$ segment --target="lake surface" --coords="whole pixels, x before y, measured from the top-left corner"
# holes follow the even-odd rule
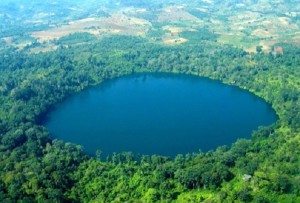
[[[47,115],[45,125],[53,137],[78,144],[83,145],[86,152],[93,155],[98,148],[103,152],[103,157],[114,152],[129,151],[148,155],[155,154],[174,156],[180,153],[189,153],[214,149],[222,145],[230,145],[239,138],[251,138],[251,132],[261,125],[269,125],[276,121],[277,117],[270,105],[249,92],[208,79],[195,76],[158,73],[154,74],[136,74],[106,81],[99,86],[88,89],[69,98],[59,105]]]

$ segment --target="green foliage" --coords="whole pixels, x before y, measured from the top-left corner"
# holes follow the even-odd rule
[[[189,13],[200,19],[209,18],[210,16],[208,13],[200,11],[201,10],[196,9],[193,9],[189,10]]]
[[[0,112],[0,194],[1,202],[124,202],[199,202],[203,201],[218,202],[250,202],[298,202],[300,193],[299,176],[300,172],[299,127],[300,110],[299,83],[299,48],[283,45],[286,54],[275,58],[271,55],[262,53],[252,55],[231,46],[219,46],[212,43],[192,44],[167,47],[150,43],[141,37],[119,36],[105,38],[99,40],[80,34],[67,37],[59,43],[71,43],[94,41],[86,44],[66,47],[62,46],[54,51],[36,54],[31,54],[11,48],[0,49],[0,99],[1,103]],[[45,128],[40,125],[43,117],[52,106],[70,95],[110,78],[118,77],[134,72],[167,72],[191,74],[208,77],[249,90],[269,102],[278,114],[278,122],[272,126],[262,127],[255,131],[251,140],[240,139],[230,147],[221,147],[211,152],[179,155],[173,160],[160,156],[136,156],[130,153],[113,154],[104,160],[99,152],[96,158],[86,156],[80,146],[56,140],[51,140]],[[215,37],[208,36],[209,41]]]
[[[262,52],[262,48],[264,47],[260,46],[256,46],[256,51],[257,53],[261,53]]]
[[[63,44],[64,45],[69,45],[83,43],[91,42],[96,40],[96,36],[88,33],[75,33],[64,37],[59,38],[55,43],[55,44],[59,45]]]
[[[181,37],[188,39],[192,43],[196,43],[204,40],[213,41],[217,39],[218,35],[213,33],[208,30],[204,28],[200,29],[196,30],[198,31],[185,31],[181,33],[180,34]]]
[[[147,37],[151,38],[155,38],[157,40],[161,39],[163,36],[167,31],[165,30],[163,30],[159,28],[160,29],[152,29],[147,32]]]

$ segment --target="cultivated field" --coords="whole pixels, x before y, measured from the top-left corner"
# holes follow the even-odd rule
[[[50,28],[39,31],[28,33],[37,41],[43,43],[51,41],[77,32],[84,32],[92,34],[98,37],[116,34],[147,37],[152,41],[168,45],[184,43],[190,41],[180,34],[186,31],[196,31],[204,28],[218,35],[216,42],[233,45],[242,48],[247,51],[252,52],[256,52],[256,46],[263,46],[263,51],[267,52],[271,50],[273,45],[280,42],[285,42],[300,46],[300,22],[294,18],[300,15],[296,8],[292,11],[285,7],[281,0],[281,7],[276,7],[276,11],[267,12],[275,8],[268,0],[261,0],[260,4],[251,3],[251,1],[243,1],[243,3],[231,5],[225,1],[223,7],[212,0],[201,0],[197,6],[186,4],[173,6],[172,4],[159,7],[148,8],[129,6],[118,9],[111,7],[96,8],[96,13],[92,13],[76,20],[69,20],[67,17],[64,22],[58,23],[49,23]],[[25,22],[38,24],[42,23],[44,19],[55,17],[53,10],[47,13],[39,12]],[[7,36],[2,39],[6,44],[21,48],[33,42],[23,40],[14,41],[15,36]],[[81,13],[82,9],[76,7],[68,9]],[[101,12],[106,15],[100,15]],[[150,30],[152,34],[149,34]]]

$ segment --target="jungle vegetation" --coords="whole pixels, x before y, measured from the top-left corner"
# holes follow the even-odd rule
[[[177,3],[186,5],[186,10],[174,9],[174,1],[139,1],[137,13],[130,10],[136,1],[101,0],[103,10],[99,9],[99,1],[76,1],[65,0],[65,7],[55,2],[47,0],[42,4],[36,1],[15,0],[15,4],[7,0],[2,0],[0,4],[0,166],[0,202],[18,202],[22,203],[43,202],[137,202],[254,202],[258,203],[275,202],[300,202],[300,58],[299,37],[296,32],[299,28],[299,4],[295,1],[272,0],[250,1],[231,0],[225,1],[214,1],[214,5],[206,1],[192,1],[187,6],[184,0]],[[48,132],[42,124],[43,117],[58,103],[86,88],[100,84],[105,80],[139,72],[165,72],[177,74],[191,74],[212,79],[247,90],[262,98],[272,106],[278,115],[278,121],[270,126],[262,126],[252,133],[252,139],[239,139],[230,146],[221,146],[212,151],[187,154],[179,154],[174,158],[157,155],[137,155],[130,152],[115,153],[103,158],[100,148],[93,156],[88,156],[81,146],[55,139]],[[123,24],[116,28],[125,27],[119,35],[108,33],[93,35],[89,31],[101,31],[102,27],[82,28],[80,32],[63,35],[58,39],[38,40],[33,33],[37,32],[43,37],[43,31],[61,34],[61,27],[87,18],[106,17],[125,6],[124,14],[129,23],[135,17],[149,20],[152,24],[127,27]],[[166,5],[176,13],[168,19],[163,12]],[[142,31],[148,30],[143,36],[135,34]],[[275,42],[266,50],[267,43]],[[148,12],[139,12],[144,6]],[[183,17],[195,19],[189,22]],[[165,45],[164,40],[174,42]],[[247,18],[254,15],[255,21]],[[180,41],[181,37],[188,41]],[[183,19],[177,19],[179,14]]]
[[[85,41],[92,40],[92,43],[81,45],[76,44],[67,46],[61,44],[57,51],[34,53],[9,47],[1,50],[0,57],[0,99],[1,103],[0,114],[1,152],[0,163],[1,171],[0,180],[1,202],[173,202],[200,202],[206,200],[214,202],[234,201],[249,202],[298,202],[300,193],[300,152],[299,148],[300,108],[299,89],[300,83],[299,58],[300,48],[281,43],[285,51],[284,55],[275,56],[271,53],[249,53],[229,45],[218,45],[207,39],[200,44],[192,43],[183,45],[167,46],[151,43],[142,37],[117,36],[100,39],[91,39],[89,35]],[[158,155],[140,156],[127,152],[101,157],[101,149],[95,153],[95,157],[89,157],[80,146],[51,138],[45,128],[39,124],[42,116],[54,105],[69,96],[90,86],[97,85],[107,79],[117,77],[136,72],[167,72],[189,74],[207,77],[248,90],[269,102],[278,114],[278,121],[271,126],[264,126],[253,132],[252,139],[241,139],[230,146],[221,146],[213,151],[179,155],[172,159]],[[83,36],[75,35],[63,40],[67,42],[79,36],[81,42]]]

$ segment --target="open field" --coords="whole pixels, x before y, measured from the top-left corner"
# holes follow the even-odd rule
[[[188,40],[179,35],[185,31],[195,31],[204,28],[218,35],[217,43],[230,44],[244,49],[250,52],[255,52],[256,46],[263,46],[263,51],[269,51],[273,45],[279,42],[284,42],[299,45],[300,22],[296,19],[299,14],[295,5],[292,11],[280,0],[277,2],[281,6],[275,8],[269,1],[263,0],[258,4],[247,1],[237,4],[224,3],[223,7],[215,1],[209,0],[202,0],[197,3],[185,4],[183,3],[175,5],[173,3],[150,7],[142,7],[128,6],[120,7],[119,4],[94,8],[93,12],[86,14],[82,8],[74,5],[67,8],[66,12],[71,11],[77,13],[75,16],[81,14],[81,18],[74,18],[67,16],[61,23],[55,20],[56,13],[54,8],[46,12],[40,11],[32,15],[32,17],[25,20],[23,24],[34,24],[37,26],[47,22],[49,23],[48,27],[27,33],[33,37],[39,42],[49,42],[74,33],[83,32],[89,33],[98,37],[110,35],[125,35],[149,37],[150,41],[155,41],[156,43],[169,44],[186,43]],[[15,41],[15,36],[7,36],[1,37],[6,44],[21,48],[28,45],[28,41],[21,40]]]
[[[169,22],[186,21],[196,21],[200,20],[196,17],[192,15],[186,11],[185,10],[183,6],[171,6],[163,9],[158,17],[158,22]]]
[[[140,35],[145,35],[145,34],[151,25],[151,23],[143,19],[129,17],[125,15],[115,14],[110,17],[106,18],[87,18],[75,21],[69,22],[68,24],[56,27],[48,30],[37,32],[32,33],[32,36],[36,38],[42,42],[60,38],[61,37],[66,36],[73,33],[80,32],[86,32],[97,35],[106,34],[119,34],[139,36]]]

